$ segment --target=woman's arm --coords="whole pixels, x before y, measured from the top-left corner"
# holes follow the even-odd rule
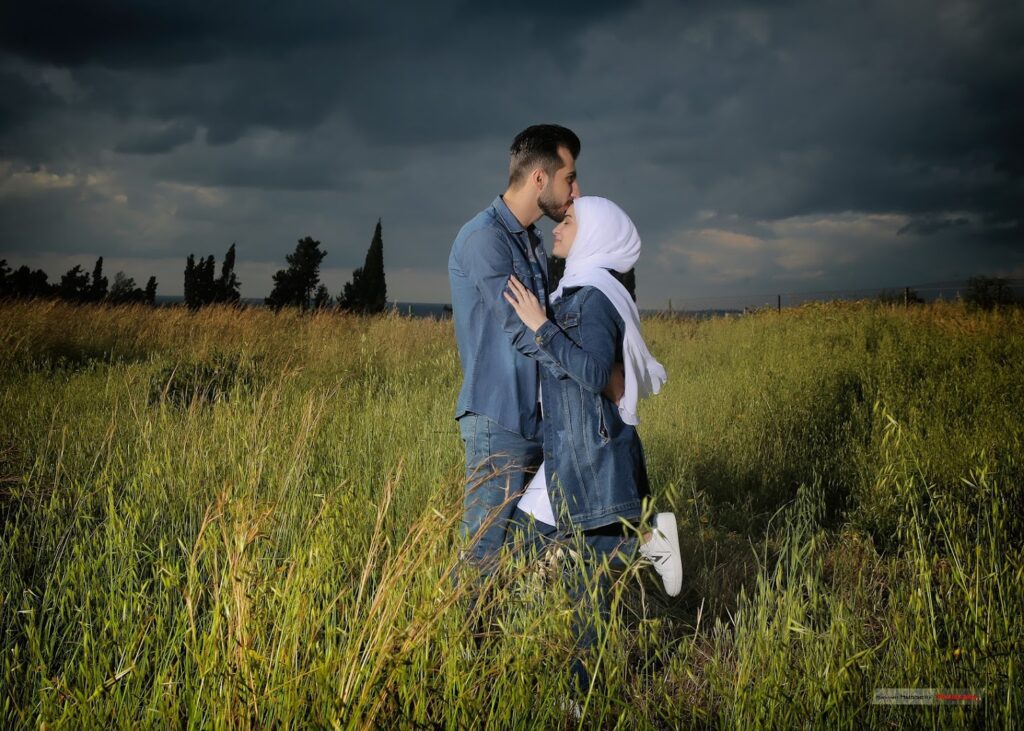
[[[533,294],[513,277],[505,296],[527,327],[534,331],[536,344],[541,351],[547,354],[574,380],[589,391],[603,392],[611,375],[621,331],[615,307],[597,289],[586,293],[582,304],[579,343],[575,342],[553,322],[549,320]]]

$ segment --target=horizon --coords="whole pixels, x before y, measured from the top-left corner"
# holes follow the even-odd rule
[[[969,280],[925,283],[913,286],[817,291],[740,294],[689,300],[670,300],[662,307],[639,307],[641,314],[668,313],[704,313],[711,312],[736,313],[752,309],[779,307],[785,308],[813,302],[874,300],[884,297],[902,297],[904,293],[918,297],[927,303],[961,299],[970,286]],[[451,307],[451,301],[421,301],[387,300],[387,309],[400,310],[407,307],[418,308],[422,311],[412,314],[437,314],[427,311]],[[1024,295],[1024,279],[1001,280],[1018,296]],[[156,302],[160,304],[184,302],[184,295],[156,295]],[[240,303],[251,306],[264,306],[264,297],[242,297]]]
[[[720,294],[711,296],[670,299],[661,304],[637,305],[642,313],[666,313],[742,312],[754,309],[797,306],[807,302],[850,301],[881,299],[898,299],[904,295],[926,302],[961,299],[964,293],[971,288],[971,279],[980,279],[1008,286],[1011,292],[1024,300],[1024,278],[1011,278],[985,273],[978,273],[970,277],[955,280],[875,287],[861,287],[826,290],[809,290]],[[427,309],[451,308],[450,298],[446,300],[409,300],[387,299],[387,309],[415,307],[428,314]],[[184,293],[160,293],[159,281],[155,300],[158,305],[185,302]],[[241,295],[239,302],[248,306],[263,306],[270,291],[265,295]],[[50,273],[44,271],[51,285],[59,284],[60,276],[49,278]],[[0,259],[13,269],[17,269],[21,264]],[[114,272],[106,271],[104,258],[104,276],[113,281]],[[92,265],[79,264],[84,272],[91,271]]]

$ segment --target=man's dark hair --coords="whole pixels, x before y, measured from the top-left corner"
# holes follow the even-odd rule
[[[568,150],[574,160],[578,157],[581,146],[580,141],[576,134],[564,127],[552,124],[543,124],[528,127],[517,135],[510,148],[509,186],[517,186],[523,182],[532,169],[540,165],[549,176],[561,167],[562,162],[557,149],[564,147]]]

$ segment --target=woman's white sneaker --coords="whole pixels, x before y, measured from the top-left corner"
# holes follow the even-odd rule
[[[672,512],[664,512],[656,514],[652,528],[651,538],[640,546],[640,552],[654,567],[662,579],[666,593],[670,596],[676,596],[681,592],[682,576],[682,568],[676,520]]]

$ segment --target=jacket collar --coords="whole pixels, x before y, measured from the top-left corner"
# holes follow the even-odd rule
[[[494,199],[492,205],[498,218],[509,232],[513,234],[522,233],[528,229],[533,230],[535,226],[524,227],[510,210],[500,195]]]

